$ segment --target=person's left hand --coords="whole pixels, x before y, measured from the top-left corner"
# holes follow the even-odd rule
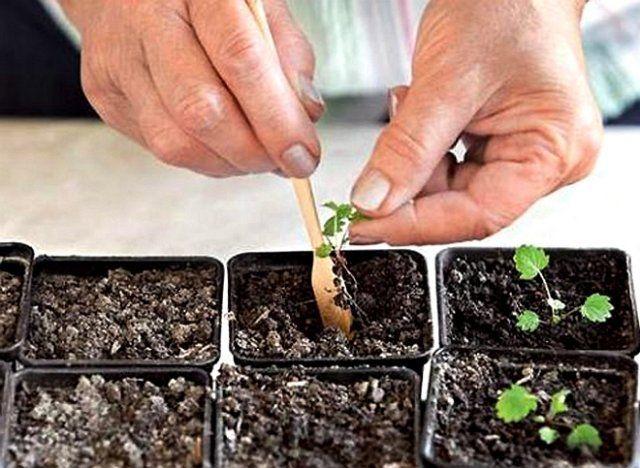
[[[397,111],[377,142],[374,152],[352,191],[352,202],[361,212],[375,219],[354,224],[350,230],[351,242],[355,244],[387,243],[395,245],[443,243],[483,238],[507,226],[526,211],[535,201],[555,190],[585,177],[594,165],[602,134],[601,118],[588,85],[581,46],[579,24],[584,0],[521,0],[514,2],[487,0],[457,0],[454,7],[449,0],[431,0],[423,17],[413,65],[413,80],[410,87],[397,90],[394,96]],[[469,147],[464,163],[458,163],[446,153],[461,133]]]

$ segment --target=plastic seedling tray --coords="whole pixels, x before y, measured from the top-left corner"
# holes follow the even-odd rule
[[[429,322],[423,331],[422,351],[415,355],[400,355],[380,357],[305,357],[299,358],[257,357],[249,356],[237,347],[236,338],[239,325],[237,318],[230,321],[230,348],[236,364],[260,367],[276,366],[283,367],[298,365],[322,367],[331,366],[359,366],[363,365],[378,366],[402,366],[412,368],[421,374],[423,366],[428,359],[433,345],[426,260],[417,252],[409,250],[352,250],[344,252],[349,264],[353,265],[393,251],[408,256],[414,260],[423,278],[424,296],[421,309],[429,318]],[[236,316],[240,305],[240,300],[245,291],[241,290],[240,279],[243,274],[252,273],[266,274],[293,268],[307,268],[310,273],[313,259],[312,252],[299,252],[245,253],[234,257],[228,262],[229,285],[228,307],[231,314]]]
[[[420,396],[420,378],[416,372],[410,369],[394,367],[369,367],[342,368],[334,367],[332,368],[305,368],[305,374],[317,378],[322,381],[344,384],[349,384],[370,378],[390,377],[394,379],[403,380],[412,382],[413,392],[412,396],[414,411],[413,423],[414,457],[416,467],[422,466],[420,451],[421,418],[422,408]],[[223,462],[224,427],[221,404],[222,390],[218,385],[216,392],[215,431],[214,466],[218,468],[225,466]],[[252,368],[246,367],[244,370],[261,374],[276,375],[286,372],[285,368]]]
[[[105,276],[109,270],[121,268],[134,273],[155,268],[161,269],[172,266],[185,266],[210,265],[215,268],[217,318],[214,323],[213,342],[215,353],[213,357],[207,360],[191,361],[180,359],[97,359],[37,359],[26,356],[24,349],[20,350],[19,357],[20,362],[27,367],[104,367],[139,366],[143,367],[174,366],[200,367],[210,371],[220,357],[220,343],[224,272],[224,265],[215,258],[207,257],[59,257],[39,256],[35,262],[33,270],[34,279],[40,274],[67,274],[77,276]],[[29,339],[28,332],[24,342]]]
[[[557,372],[555,387],[547,389],[550,394],[566,386],[576,385],[570,383],[572,374],[576,382],[597,381],[597,388],[585,385],[584,392],[589,392],[589,399],[593,398],[593,393],[602,390],[617,380],[624,391],[611,397],[621,402],[619,425],[624,428],[628,437],[628,444],[624,451],[625,463],[616,466],[640,466],[640,453],[637,449],[639,441],[637,404],[638,366],[632,359],[617,353],[558,352],[527,350],[482,349],[467,347],[449,347],[437,351],[432,358],[427,401],[425,407],[421,450],[426,466],[447,467],[483,467],[496,466],[503,458],[496,459],[491,462],[479,459],[470,460],[469,451],[464,454],[467,463],[450,458],[455,446],[463,450],[471,438],[481,440],[487,437],[504,437],[499,435],[483,433],[488,411],[498,424],[504,424],[508,434],[516,433],[516,429],[526,422],[511,425],[498,421],[494,414],[497,392],[510,384],[498,375],[480,371],[481,366],[471,358],[479,356],[486,358],[501,372],[522,376],[525,368],[533,368],[533,379],[523,381],[522,385],[528,387],[545,372]],[[575,422],[588,422],[598,427],[599,417],[613,410],[613,402],[610,400],[598,407],[597,412],[582,414]],[[513,451],[521,457],[524,445],[528,448],[537,443],[537,432],[523,436],[514,436],[514,440],[501,442],[515,444]],[[522,459],[514,463],[535,464],[539,462],[545,466],[562,465],[567,460],[547,459],[538,460]],[[552,446],[541,445],[543,451],[557,449],[570,451],[564,446],[566,434]],[[607,449],[606,443],[612,439],[612,434],[601,427],[604,444],[598,453]],[[454,421],[456,426],[453,434],[445,432],[447,421]],[[543,414],[549,402],[542,402],[536,414]],[[501,384],[494,396],[493,388],[499,379]],[[474,430],[467,432],[458,429],[466,425]],[[586,464],[593,463],[597,466],[601,466],[598,461],[584,460]],[[461,414],[450,414],[457,409],[465,408]],[[438,440],[448,442],[438,448]],[[460,381],[454,381],[453,375],[458,375]],[[527,439],[518,443],[517,437]],[[554,419],[549,425],[559,424]],[[578,414],[582,410],[576,406]],[[568,406],[572,408],[573,400]]]
[[[167,384],[171,379],[182,377],[191,382],[211,388],[211,376],[203,370],[198,368],[176,367],[158,367],[154,368],[129,366],[124,368],[75,368],[71,369],[55,368],[44,368],[24,369],[12,375],[6,388],[3,400],[3,406],[7,411],[2,426],[0,437],[0,446],[1,466],[5,466],[9,442],[11,438],[11,426],[14,409],[13,404],[16,391],[21,382],[26,382],[34,386],[41,386],[51,388],[67,386],[74,386],[80,376],[84,375],[88,376],[98,374],[104,377],[106,381],[127,378],[141,378],[152,382],[157,385]],[[202,450],[203,468],[211,467],[212,419],[213,405],[211,399],[205,396],[205,405],[203,415]]]
[[[611,297],[614,306],[613,317],[602,323],[562,322],[554,327],[558,330],[580,324],[574,335],[552,337],[555,330],[541,327],[534,332],[525,333],[517,329],[515,313],[506,302],[513,298],[504,293],[505,287],[515,282],[521,287],[532,287],[540,290],[540,295],[531,307],[544,317],[550,312],[544,301],[542,285],[538,277],[527,281],[519,279],[519,274],[512,265],[514,249],[500,248],[449,248],[439,253],[436,260],[437,310],[441,346],[474,346],[510,349],[549,349],[604,352],[620,352],[632,356],[640,352],[640,332],[632,280],[630,258],[625,252],[617,249],[584,249],[544,248],[545,252],[550,256],[550,264],[543,274],[548,275],[548,270],[557,268],[559,280],[550,282],[549,288],[563,295],[568,287],[579,285],[586,295],[597,292]],[[488,274],[483,273],[484,284],[476,284],[480,275],[476,272],[464,275],[455,282],[453,270],[455,261],[465,260],[467,265],[485,263]],[[592,267],[590,273],[584,273],[573,267],[574,273],[569,276],[570,267],[579,260],[585,266],[598,261],[606,263],[608,271]],[[495,273],[496,261],[501,258],[506,259],[509,270],[506,279]],[[460,290],[469,291],[467,295],[476,299],[462,304]],[[492,282],[491,275],[499,278],[504,284],[496,285]],[[580,341],[595,343],[590,346],[579,346]],[[473,301],[476,307],[466,306]],[[569,309],[579,304],[568,304]],[[519,302],[528,298],[518,297]],[[520,307],[527,308],[526,301]],[[585,320],[574,314],[574,318]],[[581,338],[578,334],[589,334]]]

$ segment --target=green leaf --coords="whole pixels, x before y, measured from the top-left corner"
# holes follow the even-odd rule
[[[585,303],[581,306],[580,311],[583,317],[593,322],[604,322],[612,316],[610,312],[614,308],[610,301],[610,297],[599,294],[593,294],[586,299]]]
[[[325,202],[322,206],[330,209],[337,212],[339,208],[339,205],[332,201],[327,201],[329,202]]]
[[[336,214],[340,219],[344,218],[345,219],[349,219],[353,210],[353,208],[351,204],[345,203],[347,204],[341,204],[337,207]]]
[[[520,330],[527,332],[533,332],[539,327],[540,321],[538,314],[530,310],[526,310],[518,315],[518,319],[517,326]]]
[[[345,225],[345,221],[341,219],[336,215],[328,219],[325,223],[323,227],[323,235],[331,237],[338,233],[342,231]]]
[[[332,246],[326,243],[321,244],[316,250],[316,255],[320,258],[324,258],[328,257],[331,254],[332,250]]]
[[[566,404],[566,398],[570,393],[570,391],[566,389],[562,389],[552,395],[551,400],[550,415],[552,418],[559,414],[567,411],[568,407]]]
[[[559,435],[558,431],[547,426],[543,426],[545,427],[540,428],[538,432],[539,432],[539,438],[547,444],[551,444],[558,439]]]
[[[542,270],[548,266],[549,262],[549,256],[545,254],[544,250],[540,248],[528,245],[524,245],[515,250],[514,260],[517,271],[521,274],[520,279],[534,279]]]
[[[366,221],[372,219],[357,210],[354,210],[349,219],[350,219],[351,223],[354,224],[362,221]]]
[[[603,443],[600,437],[599,432],[595,427],[589,424],[583,423],[574,427],[567,438],[567,446],[571,449],[575,449],[583,446],[587,446],[597,451]]]
[[[537,408],[537,397],[529,392],[526,388],[516,384],[512,384],[508,390],[504,390],[498,399],[495,408],[498,418],[508,423],[521,421]]]
[[[538,423],[544,423],[545,421],[545,417],[541,415],[535,415],[533,418],[534,421]]]

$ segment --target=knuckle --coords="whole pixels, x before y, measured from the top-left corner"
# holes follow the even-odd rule
[[[544,186],[552,187],[557,185],[563,180],[570,169],[570,165],[566,148],[561,148],[561,144],[547,144],[541,140],[529,146],[525,151],[525,160],[528,164],[529,169],[529,176],[532,182],[538,182]]]
[[[197,85],[178,91],[179,98],[176,100],[175,111],[178,120],[185,129],[198,134],[212,131],[222,123],[224,113],[223,108],[222,97],[213,88]]]
[[[380,149],[382,153],[395,159],[399,159],[406,165],[415,170],[422,171],[432,169],[433,163],[426,157],[427,151],[426,145],[416,138],[403,126],[399,123],[392,122],[385,130],[380,140]]]
[[[240,79],[257,79],[264,71],[264,61],[262,56],[261,45],[245,31],[233,31],[227,35],[226,39],[222,41],[220,54],[221,58],[221,65],[227,68],[230,75],[235,76]]]

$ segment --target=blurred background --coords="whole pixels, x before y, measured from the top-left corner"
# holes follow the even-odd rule
[[[331,101],[328,117],[355,121],[384,118],[386,88],[409,81],[411,55],[415,31],[427,0],[289,0],[290,7],[315,47],[317,59],[317,82],[324,96]],[[1,0],[0,5],[0,115],[21,115],[95,116],[81,93],[78,76],[80,37],[66,20],[56,0]],[[607,122],[613,124],[640,124],[640,0],[591,0],[586,9],[583,24],[585,51],[594,91]]]
[[[214,255],[223,260],[246,250],[296,250],[309,248],[289,181],[268,174],[216,180],[160,164],[146,151],[98,121],[82,93],[79,78],[79,36],[68,23],[54,0],[0,0],[0,241],[22,241],[31,244],[39,253],[71,254],[140,255],[145,254]],[[486,245],[516,245],[527,243],[561,246],[615,246],[640,256],[637,229],[632,228],[640,192],[637,180],[640,160],[633,152],[640,142],[640,0],[589,0],[583,21],[584,42],[592,85],[608,125],[598,165],[590,178],[543,198],[515,224],[482,243]],[[317,58],[317,83],[328,102],[328,114],[319,125],[324,160],[312,178],[318,201],[347,201],[352,184],[368,158],[386,118],[386,88],[408,82],[413,39],[425,2],[421,0],[290,0],[291,8],[315,46]],[[443,247],[421,247],[424,254],[432,255]]]

